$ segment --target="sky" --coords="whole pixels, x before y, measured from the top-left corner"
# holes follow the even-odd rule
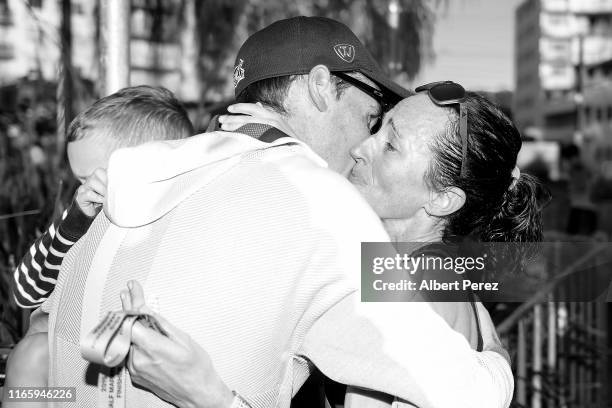
[[[514,90],[514,64],[513,60],[514,34],[514,10],[524,0],[447,0],[447,6],[441,6],[437,14],[433,42],[435,56],[433,61],[425,65],[413,83],[415,85],[441,80],[454,80],[469,89],[489,91]]]

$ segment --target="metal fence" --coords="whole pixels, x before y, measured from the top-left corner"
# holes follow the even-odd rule
[[[580,271],[597,261],[597,245],[591,253],[575,254],[565,245],[559,245],[557,252],[546,255],[548,272],[552,283],[535,294],[531,300],[522,304],[498,326],[499,334],[511,354],[515,383],[514,407],[548,408],[605,407],[610,405],[610,393],[607,388],[610,377],[610,344],[607,336],[611,309],[605,301],[607,293],[603,294],[596,302],[579,302],[559,301],[554,299],[567,299],[565,291],[587,286],[592,284],[588,276],[581,276]],[[584,241],[592,239],[561,234],[549,234],[547,241]],[[571,286],[558,284],[570,278]]]

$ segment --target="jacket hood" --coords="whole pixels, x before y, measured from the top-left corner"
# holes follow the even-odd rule
[[[103,208],[106,215],[115,224],[122,227],[139,227],[153,222],[165,215],[192,194],[240,162],[245,153],[291,144],[297,144],[303,147],[309,156],[324,166],[325,162],[300,141],[290,137],[282,137],[270,143],[260,141],[244,134],[219,131],[201,134],[180,140],[150,142],[139,146],[117,149],[109,159],[107,192]]]

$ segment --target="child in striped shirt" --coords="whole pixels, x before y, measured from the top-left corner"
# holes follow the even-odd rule
[[[77,240],[85,234],[101,207],[106,189],[106,179],[105,168],[111,153],[117,148],[137,145],[151,140],[176,139],[190,136],[194,131],[186,113],[169,90],[145,86],[138,86],[125,89],[99,100],[73,120],[69,128],[67,138],[67,151],[70,167],[74,175],[81,183],[75,195],[72,205],[50,225],[46,232],[34,242],[14,272],[14,297],[18,305],[24,308],[36,308],[46,300],[54,288],[63,257]]]
[[[67,149],[69,165],[74,175],[81,183],[69,208],[51,224],[45,233],[35,241],[14,272],[14,297],[19,306],[26,308],[35,308],[41,305],[53,292],[63,258],[68,251],[86,232],[101,208],[106,190],[106,166],[113,151],[121,147],[133,146],[155,140],[167,140],[184,138],[193,134],[193,127],[184,108],[171,92],[163,88],[144,86],[128,87],[100,99],[76,117],[70,125],[67,136]],[[46,315],[36,310],[28,332],[15,348],[9,357],[5,387],[30,386],[46,386],[48,360]],[[11,407],[5,396],[2,406]]]

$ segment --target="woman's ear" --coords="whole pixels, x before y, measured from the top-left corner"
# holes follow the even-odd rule
[[[457,187],[450,187],[438,192],[432,192],[429,200],[425,207],[426,212],[430,215],[441,217],[449,215],[456,212],[464,206],[466,198],[465,192],[461,189]]]
[[[322,112],[327,110],[330,96],[333,96],[333,84],[331,78],[331,74],[328,68],[324,65],[317,65],[311,69],[308,75],[308,87],[309,95],[311,100],[318,110]]]

